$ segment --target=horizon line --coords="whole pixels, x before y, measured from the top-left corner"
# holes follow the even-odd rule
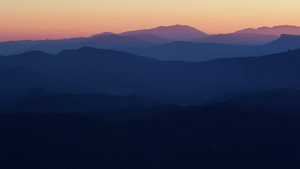
[[[81,38],[88,38],[95,35],[105,33],[111,33],[117,35],[121,35],[122,33],[134,31],[145,30],[149,30],[161,27],[165,27],[180,26],[187,26],[193,28],[194,28],[207,34],[208,35],[218,35],[235,33],[239,31],[250,29],[256,30],[262,28],[271,28],[288,26],[293,27],[299,27],[300,29],[300,26],[296,25],[286,24],[285,26],[284,24],[282,25],[264,26],[256,27],[250,27],[237,30],[232,32],[224,33],[215,33],[211,34],[207,33],[196,27],[185,24],[173,24],[171,25],[162,25],[150,28],[145,28],[130,30],[123,31],[116,33],[117,32],[105,31],[96,33],[86,36],[76,36],[61,38],[54,38],[36,39],[26,39],[10,40],[0,41],[0,43],[8,42],[27,41],[37,41],[56,40],[61,40]]]

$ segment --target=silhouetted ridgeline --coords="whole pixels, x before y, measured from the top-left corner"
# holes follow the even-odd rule
[[[243,35],[238,34],[234,35],[226,35],[227,37],[223,39],[221,35],[216,35],[216,37],[210,36],[196,41],[204,43],[187,42],[179,41],[155,46],[144,49],[132,49],[128,51],[136,54],[153,58],[160,60],[169,61],[175,60],[184,61],[197,62],[210,60],[220,58],[244,57],[265,55],[277,53],[300,48],[300,36],[294,35],[281,35],[281,37],[269,43],[257,46],[242,45],[241,38],[238,38],[239,43],[231,43],[226,44],[222,43],[223,40],[226,41],[228,37],[228,39],[233,42],[232,37],[236,36],[239,37]],[[212,39],[216,38],[221,40],[216,40],[215,42],[208,40],[212,38]],[[253,35],[247,35],[249,36],[253,38]],[[214,42],[210,44],[209,42]]]
[[[150,33],[154,35],[169,39],[176,40],[174,41],[182,40],[187,41],[208,36],[207,34],[194,28],[187,25],[175,25],[171,26],[162,26],[151,29],[138,30],[134,31],[130,31],[122,33],[120,34],[123,35],[130,35],[140,33]]]
[[[283,34],[280,38],[276,40],[264,45],[262,48],[267,51],[270,52],[274,52],[272,53],[278,52],[284,50],[290,49],[290,50],[299,48],[300,44],[300,35],[292,35]]]
[[[140,55],[161,60],[176,60],[197,62],[220,58],[242,57],[257,56],[277,53],[299,48],[300,40],[299,36],[300,32],[299,27],[291,26],[279,26],[271,28],[248,29],[228,34],[212,35],[208,35],[192,27],[184,25],[176,25],[172,26],[163,26],[151,29],[132,31],[116,34],[106,32],[88,37],[84,38],[76,38],[56,40],[20,41],[0,42],[0,55],[8,55],[17,54],[34,50],[44,51],[45,52],[55,54],[63,50],[70,49],[78,49],[87,46],[102,49],[106,49],[121,50],[127,52],[131,52]]]
[[[98,34],[85,38],[76,38],[56,40],[47,40],[29,41],[31,40],[23,41],[13,41],[0,43],[0,54],[7,55],[16,54],[25,52],[33,50],[40,50],[49,53],[57,53],[62,50],[69,49],[78,49],[85,46],[94,47],[104,49],[109,49],[126,50],[132,48],[143,48],[160,44],[174,41],[179,40],[190,40],[206,36],[206,34],[194,28],[188,26],[182,25],[175,25],[173,26],[163,26],[152,29],[135,31],[129,32],[125,32],[121,34],[105,33]]]
[[[152,116],[157,114],[163,110],[165,110],[175,106],[176,105],[164,105],[158,102],[147,99],[137,96],[122,96],[103,94],[98,93],[80,94],[60,93],[48,90],[41,88],[35,88],[20,95],[6,99],[0,100],[0,113],[26,113],[30,112],[47,114],[54,113],[75,113],[99,117],[106,119],[117,120],[128,119],[141,117]]]
[[[130,37],[146,41],[150,42],[154,44],[160,44],[169,43],[173,41],[174,40],[172,40],[165,38],[149,33],[138,33],[134,34],[130,34],[125,37]]]
[[[78,49],[87,46],[105,49],[116,49],[120,50],[120,49],[124,50],[128,48],[140,48],[149,47],[155,45],[150,42],[143,40],[145,39],[138,38],[128,37],[120,35],[111,34],[111,35],[104,34],[99,36],[84,38],[76,38],[61,40],[51,40],[29,41],[18,41],[4,42],[0,43],[0,54],[6,55],[17,54],[34,50],[38,50],[54,54],[66,49]],[[156,43],[159,44],[161,43]]]
[[[267,90],[254,90],[238,91],[230,92],[218,97],[211,99],[208,100],[202,103],[202,105],[211,104],[221,103],[225,102],[232,105],[239,107],[247,108],[254,107],[266,107],[282,111],[284,110],[289,111],[300,111],[300,90],[282,89],[269,89]]]
[[[129,94],[138,95],[162,101],[182,103],[198,103],[202,100],[210,97],[214,97],[233,90],[267,89],[274,88],[299,89],[300,83],[299,74],[300,50],[296,50],[277,54],[259,57],[239,58],[220,59],[199,63],[177,62],[165,62],[147,58],[127,53],[108,50],[102,50],[87,47],[77,50],[71,50],[63,51],[56,55],[52,55],[41,52],[29,52],[18,55],[4,56],[0,58],[0,68],[8,78],[1,79],[1,86],[0,91],[23,92],[35,87],[43,87],[51,90],[63,92],[74,92],[89,93],[100,92],[104,93],[128,95]],[[27,71],[12,72],[9,70],[18,70],[17,66]]]
[[[256,29],[250,28],[242,30],[235,32],[236,33],[250,33],[266,35],[274,35],[279,36],[283,34],[287,34],[300,35],[300,28],[299,26],[287,25],[277,25],[279,26],[269,27],[261,27]]]
[[[260,45],[268,43],[277,39],[278,39],[278,36],[274,35],[255,34],[253,33],[232,33],[228,34],[222,34],[206,36],[206,37],[195,40],[195,42],[206,43],[215,43],[228,44],[247,45]]]

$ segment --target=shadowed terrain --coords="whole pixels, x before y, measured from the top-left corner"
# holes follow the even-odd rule
[[[286,112],[282,113],[265,109],[239,109],[229,105],[223,104],[207,107],[178,107],[152,118],[145,118],[120,122],[110,122],[84,116],[68,114],[69,115],[55,114],[44,115],[36,114],[8,114],[0,116],[0,161],[0,165],[6,168],[51,169],[75,168],[146,168],[150,169],[159,168],[194,168],[221,169],[256,168],[260,169],[267,168],[281,169],[287,167],[293,169],[299,168],[299,139],[298,135],[300,118],[299,113]]]
[[[282,53],[259,57],[237,58],[219,59],[206,62],[197,63],[183,62],[172,62],[160,61],[122,52],[107,50],[102,50],[87,47],[77,50],[65,50],[56,55],[52,55],[41,52],[31,52],[10,56],[4,56],[0,58],[0,69],[5,70],[16,69],[17,66],[30,71],[29,72],[21,71],[22,75],[21,79],[32,79],[25,83],[15,83],[14,78],[19,79],[10,71],[5,71],[8,78],[1,79],[1,90],[6,92],[9,87],[11,91],[25,91],[31,88],[38,87],[42,87],[56,91],[74,93],[74,92],[87,93],[104,93],[122,95],[138,95],[153,99],[171,103],[183,103],[190,104],[234,90],[266,89],[275,88],[299,89],[300,83],[299,78],[300,74],[299,61],[300,50],[295,50]]]

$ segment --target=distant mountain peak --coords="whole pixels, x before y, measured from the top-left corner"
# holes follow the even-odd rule
[[[286,27],[293,28],[300,28],[298,26],[292,25],[278,25],[276,26],[271,27],[274,28],[282,28]]]
[[[247,33],[264,34],[280,36],[282,34],[287,34],[300,35],[300,28],[299,26],[289,25],[276,25],[278,26],[268,27],[260,27],[255,29],[253,28],[249,28],[238,31],[235,33]]]
[[[191,32],[198,33],[202,31],[200,31],[197,29],[193,27],[186,25],[181,25],[177,24],[175,25],[165,26],[161,26],[151,29],[154,30],[169,31],[178,31],[178,33],[193,33]],[[202,32],[203,33],[205,34],[206,33]]]
[[[178,28],[190,28],[195,29],[195,28],[188,25],[174,24],[176,25],[163,26],[155,27],[158,28],[173,28],[171,27],[175,28],[173,27]]]
[[[133,31],[131,31],[125,32],[120,34],[123,35],[128,35],[140,33],[150,33],[154,35],[169,39],[178,40],[189,40],[203,37],[207,36],[207,34],[197,29],[187,25],[181,25],[177,24],[175,25],[165,26],[161,26],[150,29],[145,29]]]
[[[102,33],[93,35],[88,38],[94,38],[100,36],[112,35],[116,35],[114,33],[110,32],[104,32]]]

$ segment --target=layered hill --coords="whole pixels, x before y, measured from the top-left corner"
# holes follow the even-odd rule
[[[287,50],[299,48],[299,36],[295,35],[290,35],[282,34],[277,40],[276,37],[280,35],[241,32],[219,35],[206,35],[202,32],[191,27],[182,25],[176,25],[174,26],[167,26],[150,29],[140,30],[127,32],[120,34],[115,34],[107,32],[101,34],[97,34],[86,38],[76,38],[57,40],[22,41],[4,42],[0,43],[0,54],[4,55],[8,55],[21,53],[34,50],[38,50],[54,54],[66,49],[78,49],[87,46],[102,49],[108,49],[119,50],[156,59],[170,61],[176,60],[197,62],[209,60],[217,58],[240,57],[257,56],[287,51]]]
[[[243,57],[256,56],[266,55],[275,53],[284,52],[295,49],[300,48],[300,36],[296,35],[282,35],[277,39],[269,43],[262,45],[256,46],[242,45],[238,45],[215,43],[206,43],[184,42],[180,41],[155,46],[144,49],[140,49],[128,50],[131,52],[140,55],[165,61],[171,61],[178,60],[182,61],[199,62],[219,58]]]
[[[236,106],[236,107],[247,108],[269,108],[274,110],[285,111],[300,111],[300,91],[298,90],[286,89],[275,89],[259,90],[255,89],[257,90],[251,90],[237,91],[229,92],[221,96],[211,99],[208,100],[202,103],[202,105],[206,105],[207,104],[212,105],[218,103],[225,103]]]
[[[277,39],[278,37],[275,35],[253,34],[255,33],[231,33],[229,34],[224,34],[214,35],[210,35],[200,39],[196,40],[195,41],[195,42],[204,43],[214,43],[227,44],[246,45],[262,45],[268,43]]]
[[[11,69],[21,66],[50,79],[59,79],[61,85],[50,85],[49,89],[74,91],[87,93],[98,92],[114,94],[135,94],[151,98],[169,101],[178,98],[182,101],[191,103],[191,100],[199,100],[219,95],[232,90],[239,90],[261,88],[261,89],[272,88],[285,88],[298,89],[300,84],[299,76],[300,72],[299,64],[300,62],[300,50],[295,50],[283,53],[259,57],[237,58],[220,59],[199,63],[159,61],[127,53],[109,50],[102,50],[87,47],[77,50],[67,50],[55,55],[51,55],[40,52],[31,52],[18,55],[6,56],[0,58],[0,69]],[[44,85],[36,82],[30,87],[43,87]],[[8,87],[15,82],[6,82]],[[23,75],[23,79],[30,75]]]
[[[200,38],[208,35],[192,27],[184,25],[175,25],[173,26],[161,26],[156,28],[126,32],[119,34],[115,34],[110,32],[106,32],[98,34],[93,35],[89,37],[73,38],[69,39],[51,40],[44,40],[32,41],[28,40],[24,41],[14,41],[4,42],[0,43],[0,54],[7,55],[16,54],[25,52],[33,50],[40,50],[45,52],[54,54],[66,49],[78,49],[85,46],[94,47],[98,48],[105,49],[125,50],[129,48],[142,48],[170,42],[177,40],[190,40]]]

